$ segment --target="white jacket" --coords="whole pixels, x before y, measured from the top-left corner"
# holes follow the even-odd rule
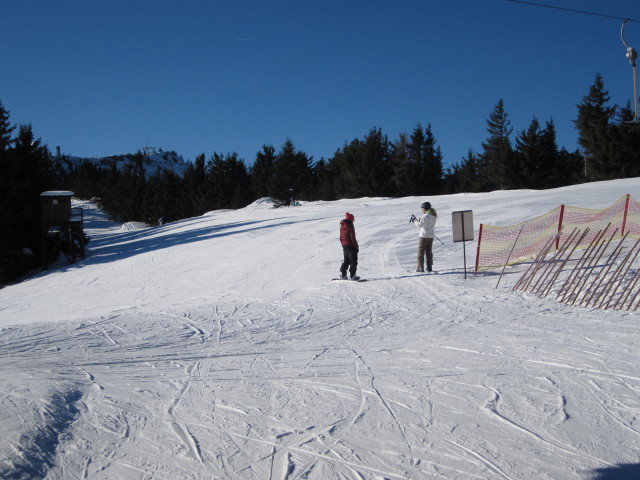
[[[434,229],[436,222],[437,217],[431,215],[430,211],[416,219],[412,222],[420,229],[419,236],[423,238],[434,238],[435,236]]]

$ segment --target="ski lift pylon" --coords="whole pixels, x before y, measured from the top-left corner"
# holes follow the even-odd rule
[[[621,38],[622,42],[627,50],[625,55],[631,64],[633,72],[634,103],[634,116],[633,120],[625,122],[624,123],[636,125],[640,125],[640,120],[638,116],[638,101],[637,90],[636,69],[636,65],[637,53],[635,49],[627,44],[624,37],[624,30],[625,26],[629,19],[625,19],[622,24],[621,29]]]

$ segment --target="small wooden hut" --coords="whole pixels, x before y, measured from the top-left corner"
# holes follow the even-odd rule
[[[49,261],[57,257],[62,252],[72,264],[78,257],[85,258],[85,237],[83,229],[83,208],[72,208],[71,201],[74,192],[68,191],[46,191],[41,194],[42,254],[42,265],[44,269]]]

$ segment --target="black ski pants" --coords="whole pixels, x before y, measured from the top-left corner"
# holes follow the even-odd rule
[[[343,245],[343,249],[344,259],[342,264],[340,270],[343,276],[346,276],[347,268],[349,268],[349,272],[351,277],[355,276],[357,268],[358,262],[358,250],[355,246],[351,245]]]

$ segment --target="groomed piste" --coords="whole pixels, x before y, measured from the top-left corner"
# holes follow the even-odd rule
[[[89,202],[82,202],[90,241],[85,260],[58,266],[0,290],[0,478],[254,479],[556,479],[635,478],[639,472],[640,330],[637,314],[571,305],[512,288],[529,264],[508,266],[497,289],[498,269],[473,273],[474,242],[467,243],[468,277],[464,278],[463,245],[452,242],[451,212],[472,209],[476,224],[513,225],[564,204],[591,209],[604,209],[627,193],[638,196],[640,179],[628,179],[540,191],[507,191],[422,198],[362,198],[273,209],[267,200],[236,211],[220,211],[153,228],[127,229],[110,222]],[[414,274],[418,231],[406,221],[428,199],[439,213],[434,250],[436,275]],[[342,257],[337,225],[346,211],[354,213],[360,249],[359,273],[368,282],[334,282]]]

